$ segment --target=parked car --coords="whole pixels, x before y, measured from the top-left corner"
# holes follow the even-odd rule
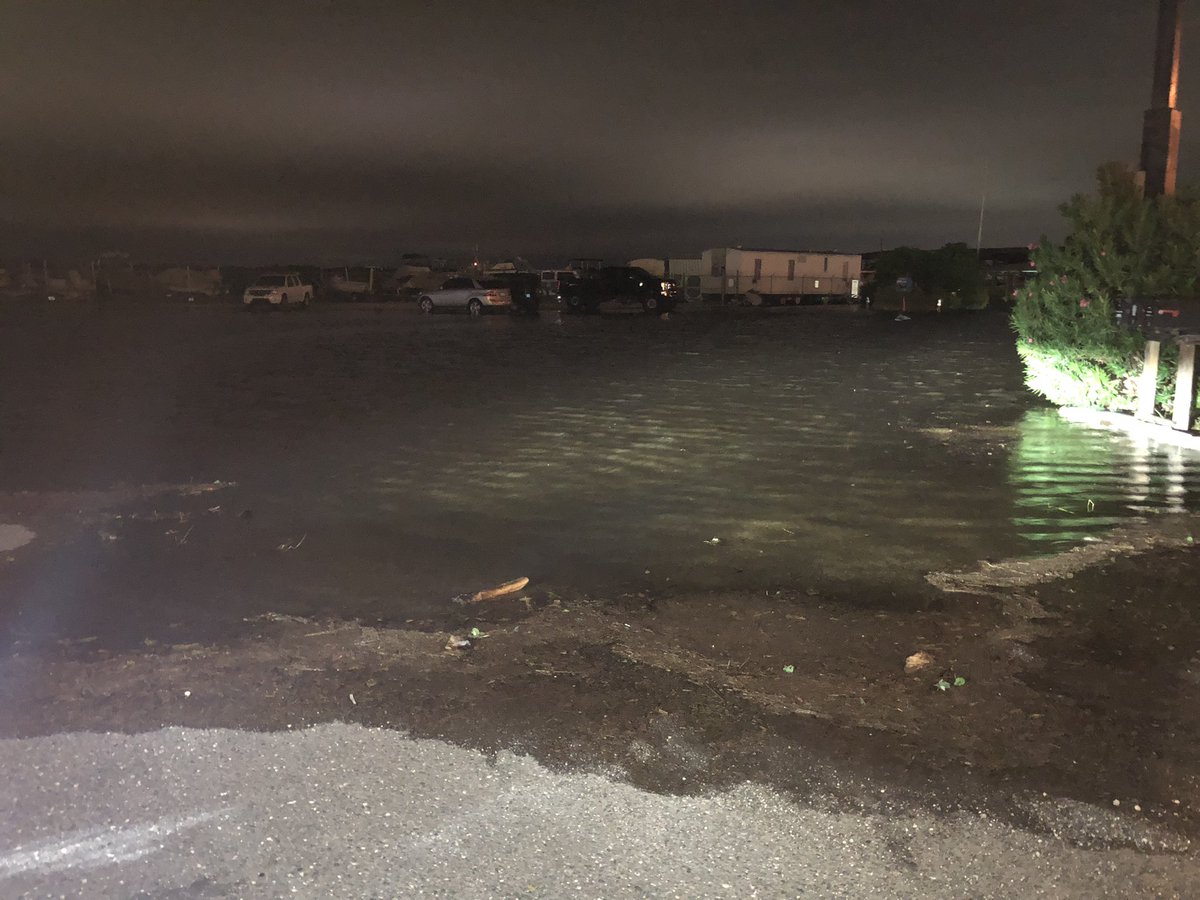
[[[580,312],[594,312],[600,304],[607,301],[640,305],[646,313],[668,312],[676,306],[678,291],[676,281],[656,277],[642,268],[627,266],[607,266],[596,269],[582,269],[577,279],[565,281],[560,284],[559,297],[569,310]]]
[[[512,296],[509,290],[502,282],[493,280],[483,281],[470,277],[454,277],[445,281],[440,289],[422,294],[418,302],[423,313],[431,313],[438,308],[464,308],[472,315],[480,315],[488,308],[508,308],[512,306]]]
[[[277,307],[292,305],[309,306],[314,292],[312,284],[305,282],[298,273],[261,274],[243,293],[243,302],[246,307],[263,305]]]
[[[481,282],[486,285],[495,284],[508,289],[512,302],[511,310],[514,314],[537,315],[540,307],[541,284],[538,273],[526,272],[511,272],[493,275]]]
[[[550,269],[540,271],[540,282],[542,293],[550,298],[557,298],[560,291],[560,286],[563,282],[575,279],[575,271],[568,269]]]

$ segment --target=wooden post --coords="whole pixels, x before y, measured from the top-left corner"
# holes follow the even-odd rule
[[[1161,345],[1160,341],[1148,339],[1145,346],[1144,357],[1144,365],[1139,382],[1137,400],[1136,418],[1146,421],[1150,421],[1154,418],[1157,384],[1157,378]]]
[[[1195,420],[1196,382],[1196,343],[1192,340],[1184,340],[1179,342],[1179,357],[1175,395],[1174,394],[1172,425],[1175,429],[1182,431],[1190,431]]]

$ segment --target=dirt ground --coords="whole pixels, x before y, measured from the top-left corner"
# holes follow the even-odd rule
[[[897,578],[895,591],[839,578],[760,579],[750,588],[686,586],[650,575],[618,583],[470,564],[439,582],[411,581],[389,559],[389,544],[373,547],[375,567],[356,571],[328,534],[274,527],[271,510],[234,481],[117,477],[125,470],[160,477],[170,464],[110,461],[103,444],[89,466],[51,442],[45,458],[73,463],[63,476],[39,465],[37,448],[17,448],[0,500],[1,536],[0,737],[82,730],[143,731],[174,725],[280,730],[336,720],[383,726],[491,751],[516,750],[555,766],[609,772],[653,790],[690,793],[753,779],[795,796],[854,807],[901,803],[941,812],[970,807],[1057,835],[1061,822],[1031,819],[1030,796],[1118,808],[1130,829],[1070,839],[1183,851],[1200,828],[1200,623],[1193,597],[1200,575],[1196,514],[1158,515],[1077,549],[1040,557],[976,559],[971,565]],[[955,459],[985,459],[1014,439],[1010,426],[972,423],[938,427],[932,437]],[[473,591],[524,573],[534,577],[526,590],[476,604],[455,604],[448,583]],[[230,424],[237,410],[212,415],[231,446],[204,449],[238,461],[247,432]],[[320,578],[349,585],[341,611],[305,589]],[[421,598],[397,607],[378,599],[389,582]],[[38,438],[71,432],[67,423],[37,420],[29,427]],[[8,423],[34,414],[18,403]],[[467,649],[447,649],[453,638],[471,642]],[[228,465],[239,478],[255,469]]]

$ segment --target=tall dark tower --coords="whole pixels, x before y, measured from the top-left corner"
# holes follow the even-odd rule
[[[1151,107],[1145,114],[1140,167],[1144,175],[1145,194],[1149,196],[1172,195],[1175,190],[1180,139],[1181,113],[1176,107],[1178,84],[1182,25],[1181,14],[1182,0],[1160,0],[1159,7],[1155,65]]]

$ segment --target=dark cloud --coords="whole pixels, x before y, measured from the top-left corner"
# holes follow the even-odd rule
[[[340,2],[26,4],[9,11],[0,43],[1,98],[0,236],[13,253],[87,253],[116,246],[148,256],[195,259],[388,258],[410,249],[559,256],[685,253],[724,243],[801,244],[847,248],[974,239],[981,194],[988,193],[985,241],[1020,243],[1057,228],[1057,203],[1087,187],[1099,162],[1136,157],[1142,111],[1148,101],[1155,5],[1141,0],[1034,2],[823,2],[360,3]],[[1189,22],[1181,93],[1186,137],[1193,33]],[[1183,175],[1191,173],[1196,141],[1184,145]]]

